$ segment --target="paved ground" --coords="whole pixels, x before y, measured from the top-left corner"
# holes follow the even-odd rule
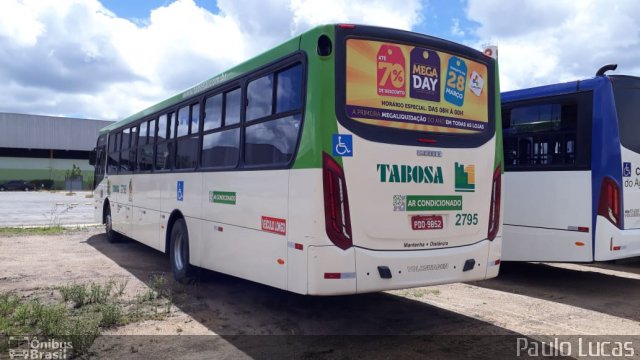
[[[93,202],[90,191],[75,192],[72,196],[63,191],[57,192],[40,191],[36,192],[7,191],[0,193],[0,227],[17,226],[53,225],[92,224],[94,211]]]
[[[466,358],[495,360],[516,358],[516,338],[525,338],[531,341],[553,341],[551,337],[573,335],[573,357],[581,358],[577,352],[576,336],[610,342],[631,341],[634,348],[633,358],[640,358],[640,262],[619,265],[604,263],[598,265],[505,263],[498,278],[466,284],[453,284],[351,296],[325,297],[301,296],[218,273],[204,271],[198,282],[185,288],[174,298],[171,316],[162,320],[151,320],[111,329],[92,346],[92,358],[103,359],[169,358],[210,359],[214,358],[235,359],[346,359],[350,358],[383,359],[443,359]],[[15,293],[22,297],[56,297],[56,286],[74,283],[106,282],[112,279],[128,279],[127,294],[132,297],[148,288],[157,275],[171,276],[167,256],[137,242],[108,243],[101,229],[89,229],[57,235],[0,237],[0,292]]]
[[[514,358],[516,338],[526,338],[535,341],[550,341],[556,336],[591,336],[600,341],[633,341],[635,359],[640,357],[640,261],[623,264],[602,263],[582,265],[572,264],[504,263],[499,278],[467,284],[454,284],[342,297],[306,297],[205,270],[196,285],[187,287],[184,294],[173,299],[173,311],[168,319],[131,324],[110,330],[93,345],[92,352],[94,358],[270,358],[339,359],[356,357],[379,358],[491,358]],[[171,278],[167,256],[133,241],[116,244],[107,243],[102,229],[90,229],[51,236],[22,236],[0,237],[0,292],[15,293],[25,297],[56,297],[56,286],[97,281],[102,284],[113,279],[127,279],[130,297],[147,289],[158,274]],[[93,206],[89,191],[68,195],[64,192],[0,192],[0,226],[21,226],[93,223]]]

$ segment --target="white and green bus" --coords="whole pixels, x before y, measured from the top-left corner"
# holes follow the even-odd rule
[[[501,202],[502,146],[497,62],[468,47],[416,33],[374,27],[342,24],[317,27],[194,87],[101,130],[95,151],[96,176],[95,197],[96,220],[106,225],[107,237],[112,242],[124,235],[168,254],[176,280],[190,279],[195,268],[205,268],[298,293],[318,295],[350,294],[490,278],[498,274],[501,252]]]

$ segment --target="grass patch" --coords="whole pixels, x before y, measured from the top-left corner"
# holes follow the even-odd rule
[[[60,295],[55,302],[44,302],[38,298],[24,299],[9,293],[0,293],[0,335],[23,336],[36,336],[72,343],[74,356],[86,354],[102,329],[147,320],[161,320],[170,314],[172,304],[171,299],[173,292],[164,276],[152,277],[151,288],[129,299],[124,299],[122,295],[128,283],[126,279],[119,281],[110,281],[104,284],[94,283],[65,285],[57,288]]]
[[[119,297],[123,295],[129,280],[130,279],[126,278],[118,282],[114,281],[115,291],[116,291],[115,295]]]
[[[15,336],[38,336],[65,342],[72,342],[74,351],[77,355],[85,353],[98,335],[99,330],[94,319],[85,314],[75,315],[63,304],[46,304],[37,299],[33,299],[25,301],[12,294],[0,294],[0,307],[3,315],[0,321],[0,334]]]
[[[32,227],[28,228],[16,227],[0,227],[0,236],[5,236],[28,235],[57,235],[61,234],[65,232],[64,228],[60,226],[48,226],[46,227]]]
[[[101,326],[106,327],[115,326],[122,323],[123,317],[123,309],[120,304],[111,302],[111,303],[102,304],[99,308],[100,314],[101,315],[100,324]]]
[[[62,286],[58,289],[62,297],[64,302],[71,301],[76,309],[84,305],[93,304],[105,304],[112,296],[112,290],[114,286],[114,282],[111,281],[103,285],[94,283],[86,284],[75,284]]]

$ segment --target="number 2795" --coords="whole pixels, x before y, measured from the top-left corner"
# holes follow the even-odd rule
[[[464,213],[460,214],[456,214],[456,220],[455,225],[458,226],[473,225],[477,225],[478,223],[478,215],[477,213],[471,214],[467,213]]]

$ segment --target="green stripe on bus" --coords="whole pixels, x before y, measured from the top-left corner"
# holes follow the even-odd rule
[[[322,168],[322,151],[332,156],[332,135],[338,133],[335,103],[335,52],[326,57],[319,57],[316,52],[318,37],[324,34],[335,44],[335,26],[327,25],[318,27],[302,35],[300,41],[300,49],[308,54],[308,68],[314,71],[308,71],[307,81],[306,106],[302,136],[293,169]],[[333,157],[338,164],[342,165],[342,157]]]

